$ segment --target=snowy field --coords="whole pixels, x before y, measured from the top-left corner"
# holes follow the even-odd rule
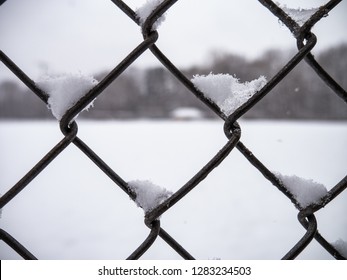
[[[39,259],[125,259],[148,237],[149,229],[143,224],[143,211],[81,152],[72,144],[53,161],[32,183],[4,207],[0,221],[2,228],[11,234]],[[306,232],[297,220],[297,211],[290,201],[265,179],[238,151],[234,150],[227,159],[196,188],[161,217],[161,226],[197,259],[281,259]],[[172,191],[176,190],[189,180],[226,142],[221,121],[145,121],[78,121],[79,129],[78,136],[99,154],[103,160],[127,181],[138,180],[149,180]],[[269,169],[287,175],[295,175],[322,183],[329,190],[346,175],[347,157],[347,122],[293,122],[241,121],[242,141]],[[0,194],[4,193],[11,187],[63,137],[56,122],[47,121],[27,122],[1,121],[0,126]],[[347,222],[345,215],[347,208],[347,190],[316,214],[319,230],[330,243],[340,239],[347,240]],[[181,259],[165,242],[159,238],[142,258],[146,259]],[[314,240],[298,259],[332,259]],[[0,241],[0,259],[16,259],[20,257]]]

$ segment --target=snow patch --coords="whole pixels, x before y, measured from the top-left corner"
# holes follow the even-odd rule
[[[192,107],[183,107],[173,110],[170,115],[173,119],[180,120],[187,120],[202,119],[203,117],[203,112],[196,108]]]
[[[296,9],[287,7],[285,4],[283,5],[279,3],[275,3],[287,14],[296,22],[301,26],[305,24],[310,18],[311,16],[319,10],[319,8],[314,8],[306,9],[300,8],[300,7]]]
[[[141,27],[142,26],[150,15],[164,0],[147,0],[145,4],[135,10],[136,14],[140,22]],[[165,21],[166,18],[165,13],[153,24],[152,29],[152,31],[157,30],[161,23]]]
[[[136,193],[135,203],[144,210],[145,213],[149,212],[172,195],[172,192],[167,190],[164,188],[154,184],[150,181],[146,180],[142,181],[143,180],[135,180],[128,182],[128,185],[132,191]]]
[[[300,206],[304,208],[314,203],[318,203],[320,199],[326,195],[327,191],[326,187],[322,184],[316,182],[311,179],[306,179],[299,177],[295,175],[290,176],[279,174],[281,173],[275,173],[280,180],[281,180],[288,191],[292,194],[299,204]]]
[[[208,98],[217,104],[222,111],[224,113],[228,116],[230,115],[238,108],[246,102],[258,91],[265,85],[267,81],[265,77],[261,76],[257,79],[253,80],[249,82],[241,83],[238,78],[228,74],[214,74],[210,73],[209,75],[194,75],[191,80],[195,87],[199,90]]]
[[[80,99],[92,88],[99,82],[92,77],[83,75],[80,73],[75,74],[68,74],[56,76],[45,76],[39,79],[35,84],[49,95],[48,102],[48,107],[52,112],[53,115],[59,122],[67,110],[74,106],[77,102]],[[84,109],[87,109],[94,104],[92,102]]]
[[[334,248],[340,252],[340,254],[346,258],[347,258],[347,242],[341,239],[339,239],[333,243],[332,244]]]

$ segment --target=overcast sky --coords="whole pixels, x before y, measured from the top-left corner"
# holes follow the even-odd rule
[[[34,80],[44,74],[80,71],[87,74],[93,74],[105,69],[111,70],[142,41],[141,29],[125,15],[109,0],[7,0],[0,8],[0,48]],[[243,55],[250,59],[258,57],[265,51],[272,48],[290,49],[296,47],[296,43],[289,31],[264,7],[256,0],[180,0],[168,11],[165,22],[159,27],[159,38],[156,44],[178,67],[203,64],[210,60],[212,51],[223,51]],[[347,1],[344,0],[325,18],[312,29],[319,39],[314,52],[318,52],[328,47],[347,41],[346,29],[347,25]],[[327,2],[322,0],[282,0],[277,2],[286,3],[288,7],[310,8],[319,6]],[[139,67],[159,65],[153,55],[149,51],[134,64]],[[0,62],[0,80],[15,77]],[[125,2],[134,9],[142,5],[146,0],[129,0]]]

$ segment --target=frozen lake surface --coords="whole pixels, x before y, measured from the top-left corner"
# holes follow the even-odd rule
[[[143,211],[75,146],[72,144],[17,196],[4,207],[0,219],[1,227],[12,235],[39,259],[125,259],[147,238],[149,230],[143,223]],[[296,218],[298,212],[292,203],[269,182],[235,149],[205,180],[161,217],[161,226],[197,259],[281,259],[306,232]],[[148,180],[171,191],[177,191],[216,154],[227,141],[221,121],[193,121],[189,122],[171,121],[80,121],[78,136],[126,181],[139,180]],[[241,121],[242,134],[241,141],[271,170],[287,175],[295,175],[322,183],[329,191],[346,175],[347,157],[347,122],[293,122]],[[4,194],[52,148],[63,138],[56,121],[31,121],[25,122],[1,121],[0,126],[0,193]],[[347,241],[347,222],[345,215],[347,208],[347,190],[317,213],[318,229],[330,243],[340,239]],[[153,246],[144,254],[143,259],[181,259],[165,242],[158,238]],[[333,258],[314,240],[298,259],[329,259]],[[21,259],[6,244],[0,241],[0,259]]]

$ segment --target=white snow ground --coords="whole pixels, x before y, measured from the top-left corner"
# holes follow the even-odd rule
[[[107,177],[83,154],[72,144],[27,187],[4,208],[0,220],[1,227],[14,236],[39,259],[125,259],[147,238],[149,230],[143,223],[143,212]],[[197,259],[280,259],[306,233],[297,220],[295,207],[235,150],[234,152],[195,189],[160,218],[162,226],[167,231]],[[100,122],[79,120],[79,136],[105,160],[125,181],[149,180],[174,192],[194,175],[226,142],[221,121],[194,121],[190,122],[168,121],[112,121]],[[275,170],[283,174],[309,178],[321,183],[330,189],[345,176],[347,163],[347,123],[242,121],[242,142],[271,170]],[[11,187],[63,137],[56,122],[47,121],[27,122],[1,121],[0,126],[0,194],[4,193]],[[346,190],[333,202],[317,213],[318,227],[322,234],[332,243],[340,239],[347,241],[347,220],[343,217],[347,210],[347,195]],[[143,259],[181,259],[168,245],[159,238],[144,256]],[[314,240],[298,259],[332,259]],[[0,240],[0,259],[21,259]]]

